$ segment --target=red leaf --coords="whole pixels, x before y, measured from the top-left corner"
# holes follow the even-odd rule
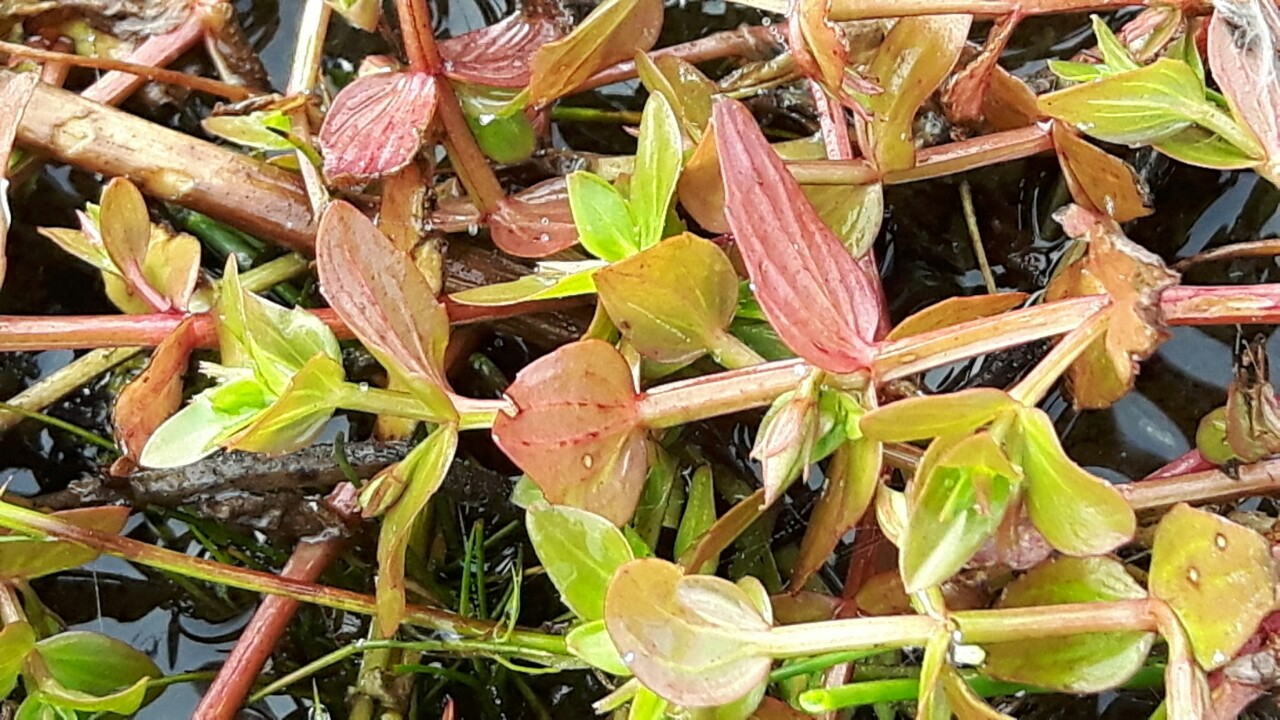
[[[346,86],[335,98],[321,128],[318,140],[324,155],[324,173],[332,183],[347,185],[372,180],[398,171],[411,162],[421,147],[436,110],[438,90],[434,78],[423,73],[390,73],[384,72],[360,78]]]
[[[620,525],[631,518],[647,473],[647,434],[640,421],[629,365],[611,345],[599,340],[587,340],[569,344],[525,367],[506,392],[518,409],[514,416],[499,412],[492,430],[495,442],[541,489],[549,502],[587,509]]]
[[[445,59],[445,70],[450,79],[493,87],[518,88],[528,85],[530,78],[530,62],[535,51],[544,44],[560,38],[563,34],[558,23],[554,19],[545,17],[530,17],[524,14],[515,14],[487,27],[439,43],[440,52]]]
[[[446,388],[442,366],[444,348],[448,338],[448,318],[444,307],[438,300],[408,254],[396,248],[363,213],[345,201],[335,201],[326,208],[319,225],[316,246],[317,268],[323,294],[337,313],[367,347],[391,370],[401,370],[410,377],[439,389]]]
[[[489,219],[491,236],[495,244],[503,251],[519,257],[543,257],[571,247],[578,242],[578,233],[574,224],[564,178],[554,178],[507,197],[500,202],[499,208]]]
[[[193,322],[190,317],[181,322],[155,349],[146,368],[120,391],[112,416],[115,438],[127,457],[136,462],[143,448],[153,432],[182,404],[182,378],[187,369],[191,352],[196,346],[199,339],[193,331]]]
[[[829,227],[825,224],[759,130],[748,109],[737,101],[721,101],[714,107],[713,118],[726,196],[726,219],[736,239],[761,306],[783,341],[799,356],[828,371],[844,373],[866,368],[874,351],[869,341],[874,337],[878,321],[876,285]]]

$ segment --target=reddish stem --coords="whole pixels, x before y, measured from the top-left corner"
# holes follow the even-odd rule
[[[167,33],[147,38],[124,59],[129,63],[155,67],[165,67],[184,54],[203,38],[205,30],[204,10],[197,10],[177,28]],[[111,71],[80,93],[84,98],[108,105],[117,105],[147,82],[147,78],[131,73]]]
[[[677,57],[694,64],[729,56],[742,55],[750,56],[760,53],[766,48],[782,43],[774,27],[758,26],[745,26],[736,30],[718,32],[699,39],[649,52],[651,60],[666,56]],[[601,70],[586,80],[576,91],[584,91],[638,77],[634,61],[628,60]]]

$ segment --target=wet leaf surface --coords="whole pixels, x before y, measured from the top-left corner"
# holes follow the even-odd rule
[[[1121,223],[1152,214],[1149,193],[1144,183],[1128,164],[1085,141],[1078,134],[1055,122],[1052,131],[1055,146],[1067,183],[1076,202],[1096,213],[1104,213]]]
[[[711,117],[713,96],[717,91],[716,86],[695,66],[676,56],[664,55],[652,58],[646,53],[637,53],[634,59],[640,80],[651,93],[661,94],[669,103],[685,133],[696,143],[703,137],[703,133]]]
[[[183,379],[196,341],[189,322],[184,322],[157,346],[145,369],[120,391],[113,409],[112,422],[117,443],[127,457],[136,462],[151,434],[181,406]]]
[[[1251,636],[1275,604],[1275,577],[1268,542],[1255,532],[1218,516],[1183,504],[1169,511],[1157,527],[1153,546],[1149,586],[1152,594],[1170,605],[1185,629],[1197,662],[1205,669],[1217,668],[1229,661]]]
[[[453,80],[495,87],[520,88],[529,84],[531,59],[541,46],[559,39],[563,34],[556,18],[516,13],[492,25],[439,42],[439,51],[444,58],[446,74]]]
[[[317,136],[324,158],[324,174],[329,181],[341,185],[362,183],[395,173],[410,163],[420,150],[435,116],[438,91],[434,77],[423,73],[399,72],[383,72],[359,78],[342,89],[334,99]]]
[[[591,512],[568,506],[541,503],[529,507],[526,517],[526,528],[538,558],[560,595],[561,600],[582,620],[595,621],[604,618],[605,591],[616,570],[634,557],[627,540],[612,522]]]
[[[616,63],[631,59],[636,51],[648,51],[656,42],[663,19],[663,6],[661,0],[604,0],[567,37],[539,46],[532,59],[529,87],[529,104],[535,107],[544,105],[574,90],[595,72]]]
[[[499,204],[498,210],[489,218],[490,232],[495,245],[503,251],[518,257],[544,257],[568,248],[579,242],[579,234],[576,228],[564,178],[555,178],[535,185],[522,192],[507,196]]]

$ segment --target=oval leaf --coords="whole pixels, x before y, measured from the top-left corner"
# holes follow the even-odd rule
[[[529,86],[529,105],[536,107],[542,106],[574,90],[596,72],[606,67],[632,58],[635,52],[649,50],[657,40],[663,19],[663,5],[661,0],[606,0],[594,8],[586,18],[567,37],[542,45],[533,56]]]
[[[625,537],[612,523],[596,514],[573,507],[536,503],[527,510],[526,523],[529,538],[539,559],[563,601],[579,618],[590,621],[604,618],[605,590],[616,569],[634,557]]]
[[[580,242],[564,178],[555,178],[535,185],[521,192],[505,197],[489,219],[489,227],[494,244],[503,251],[518,257],[544,257],[568,248]]]
[[[637,253],[640,249],[637,243],[637,228],[629,204],[613,186],[595,174],[584,171],[577,171],[567,176],[565,180],[569,203],[583,248],[600,259],[613,262]]]
[[[99,696],[107,696],[127,688],[146,678],[160,678],[164,674],[151,658],[122,641],[96,633],[81,631],[66,631],[40,641],[36,647],[50,673],[58,683],[68,689]]]
[[[637,230],[636,242],[641,250],[651,247],[661,239],[683,161],[682,139],[678,122],[670,104],[663,94],[650,95],[643,109],[634,173],[630,185],[630,204]]]
[[[436,110],[438,90],[435,79],[425,73],[383,72],[359,78],[342,89],[334,99],[318,135],[318,142],[324,156],[323,173],[330,182],[347,185],[370,181],[396,172],[410,163],[421,147]]]
[[[565,635],[565,642],[570,652],[594,667],[616,676],[631,676],[631,671],[623,662],[607,631],[603,620],[594,620],[573,628]],[[601,592],[601,604],[603,609],[603,596]]]
[[[844,373],[867,367],[873,354],[871,345],[879,320],[877,285],[814,210],[795,181],[769,145],[746,107],[736,101],[722,100],[714,108],[714,125],[726,195],[725,215],[737,241],[761,306],[783,341],[801,357],[828,371]]]
[[[555,18],[536,16],[524,13],[517,13],[487,27],[439,42],[439,50],[445,61],[445,71],[450,79],[493,87],[521,88],[529,84],[531,58],[540,47],[561,37],[560,25]]]
[[[647,460],[647,433],[641,426],[629,365],[612,346],[600,340],[586,340],[567,345],[525,367],[506,391],[518,410],[513,415],[499,413],[492,428],[495,442],[541,488],[548,502],[582,508],[600,515],[621,526],[633,513],[645,480]]]

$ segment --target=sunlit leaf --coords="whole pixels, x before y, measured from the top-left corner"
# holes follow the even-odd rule
[[[1052,131],[1055,146],[1069,189],[1077,203],[1095,212],[1104,213],[1121,223],[1151,214],[1149,192],[1144,183],[1128,164],[1087,142],[1073,131],[1055,122]]]
[[[580,242],[572,211],[564,178],[554,178],[504,198],[489,219],[489,227],[494,244],[503,251],[519,257],[544,257],[568,248]]]
[[[26,622],[16,622],[5,625],[0,631],[0,697],[8,697],[14,690],[26,656],[35,647],[36,636],[30,624]]]
[[[867,76],[881,87],[883,92],[870,97],[867,104],[873,115],[869,128],[871,139],[871,154],[879,171],[886,172],[911,168],[915,162],[915,147],[913,139],[913,123],[918,109],[940,85],[954,67],[965,44],[972,19],[971,15],[926,15],[901,19],[888,34],[867,70]]]
[[[217,450],[221,444],[247,425],[275,399],[260,382],[245,370],[240,376],[226,380],[192,398],[188,404],[161,424],[150,436],[143,448],[138,461],[141,466],[152,468],[168,468],[186,465],[208,456]]]
[[[913,480],[911,492],[912,504],[905,534],[900,543],[900,564],[906,590],[914,592],[939,584],[956,573],[993,534],[1016,497],[1022,480],[1022,472],[1012,464],[989,433],[979,432],[966,436],[935,439]],[[930,463],[929,453],[937,458]]]
[[[401,471],[406,479],[405,489],[393,507],[386,513],[380,529],[377,554],[378,570],[376,582],[377,610],[375,618],[377,633],[381,638],[393,636],[403,618],[405,607],[405,555],[414,523],[445,478],[456,451],[458,435],[456,425],[440,425],[401,462]]]
[[[951,297],[931,305],[907,317],[901,322],[886,336],[886,340],[896,340],[949,327],[973,320],[994,316],[1014,308],[1025,302],[1027,294],[1019,292],[1001,293]]]
[[[649,248],[661,240],[683,161],[683,148],[679,124],[670,103],[663,94],[650,95],[643,110],[634,172],[630,185],[630,204],[638,232],[637,242],[641,250]]]
[[[191,321],[184,321],[156,347],[145,369],[140,373],[119,392],[112,411],[112,424],[116,441],[127,457],[137,461],[148,439],[162,423],[182,405],[182,383],[196,339]]]
[[[879,321],[877,284],[820,218],[762,134],[745,105],[726,99],[715,104],[714,124],[726,194],[726,215],[754,285],[756,296],[782,340],[799,355],[821,368],[835,372],[851,372],[868,366],[871,353],[870,343]]]
[[[454,411],[445,393],[447,387],[442,364],[450,331],[447,312],[408,255],[394,246],[362,212],[346,202],[335,201],[326,208],[317,231],[317,269],[324,295],[336,312],[387,369],[404,380],[408,388],[431,408],[447,419]]]
[[[369,181],[394,173],[409,164],[419,151],[435,115],[438,92],[435,78],[425,73],[399,72],[381,72],[357,79],[342,89],[334,99],[317,137],[324,157],[324,175],[330,182],[346,185]]]
[[[710,466],[704,465],[698,468],[690,479],[688,492],[674,544],[674,554],[678,557],[691,547],[695,541],[713,526],[716,520],[715,493],[712,471]],[[689,569],[693,573],[714,574],[719,562],[718,553],[711,557],[699,567]]]
[[[1125,237],[1114,221],[1074,205],[1065,209],[1058,217],[1069,236],[1088,240],[1088,250],[1086,256],[1063,270],[1050,283],[1046,291],[1046,300],[1053,300],[1084,295],[1105,294],[1111,297],[1105,336],[1090,345],[1066,373],[1068,387],[1076,407],[1094,409],[1107,408],[1132,388],[1138,369],[1138,362],[1151,356],[1167,336],[1159,303],[1160,293],[1180,280],[1179,275],[1166,267],[1160,258]]]
[[[571,653],[594,667],[616,676],[631,676],[631,670],[624,664],[607,631],[605,623],[602,619],[588,622],[577,626],[568,632],[565,638],[566,645]],[[601,585],[601,610],[603,614],[603,589],[605,585]]]
[[[1136,526],[1135,513],[1118,490],[1104,480],[1090,474],[1070,459],[1063,449],[1048,414],[1036,408],[1024,408],[1018,414],[1025,448],[1021,463],[1026,475],[1026,506],[1036,527],[1054,548],[1070,555],[1089,555],[1109,552],[1132,539]]]
[[[577,171],[566,177],[569,204],[573,212],[573,220],[578,229],[579,241],[586,250],[600,259],[613,262],[639,252],[637,224],[629,204],[613,186],[595,174],[584,171]]]
[[[884,442],[899,442],[951,435],[959,435],[987,424],[1003,411],[1014,407],[1017,403],[1005,392],[992,388],[972,388],[952,393],[905,398],[873,410],[862,417],[859,423],[862,432],[869,437]]]
[[[1280,80],[1277,76],[1280,66],[1276,56],[1276,45],[1280,38],[1280,12],[1273,3],[1256,0],[1241,0],[1218,5],[1209,22],[1207,56],[1214,79],[1226,97],[1233,114],[1259,142],[1267,159],[1265,174],[1275,183],[1277,177],[1271,167],[1280,161]]]
[[[291,125],[287,116],[279,110],[253,112],[246,115],[229,115],[211,116],[201,121],[202,128],[210,134],[249,148],[272,152],[293,151],[294,145],[285,135]],[[284,120],[284,133],[276,122],[280,119]]]
[[[1167,513],[1157,527],[1152,550],[1149,586],[1152,594],[1169,604],[1186,630],[1197,662],[1207,670],[1220,667],[1233,657],[1253,634],[1264,617],[1273,610],[1275,577],[1269,543],[1258,533],[1213,514],[1180,503]]]
[[[1006,681],[1024,683],[1071,693],[1095,693],[1121,685],[1142,667],[1156,636],[1147,632],[1114,632],[1110,633],[1089,633],[1025,642],[990,643],[983,646],[987,653],[983,672]],[[1119,562],[1105,557],[1059,557],[1042,564],[1017,579],[1006,588],[998,604],[1001,609],[1072,603],[1103,602],[1144,598],[1146,593]]]
[[[20,538],[12,535],[2,535],[0,539],[0,578],[11,581],[30,579],[78,567],[94,560],[100,554],[95,549],[64,542]],[[131,512],[127,507],[107,506],[75,509],[52,513],[53,517],[74,525],[116,535],[122,530]]]
[[[66,688],[98,696],[106,696],[130,687],[146,678],[160,678],[164,674],[150,657],[120,640],[97,633],[80,631],[66,631],[42,640],[35,646],[51,675]]]
[[[713,243],[686,233],[666,240],[634,256],[613,264],[595,274],[595,285],[606,310],[622,333],[642,355],[658,362],[669,363],[689,362],[716,345],[725,333],[737,307],[738,278],[725,254]]]
[[[633,559],[633,554],[624,536],[609,520],[587,511],[572,507],[542,503],[531,506],[526,514],[526,526],[530,541],[543,567],[560,594],[562,601],[581,619],[591,621],[603,619],[605,590],[618,567]]]
[[[620,526],[631,517],[645,481],[648,437],[641,426],[629,365],[611,345],[597,339],[569,344],[525,367],[506,392],[517,408],[515,414],[499,413],[493,425],[493,438],[500,448],[539,485],[549,502],[582,508],[601,515]]]
[[[770,628],[741,588],[725,580],[710,576],[684,576],[678,566],[659,559],[639,559],[625,564],[615,575],[606,595],[605,619],[608,630],[624,661],[646,687],[674,704],[696,707],[721,705],[741,698],[766,679],[772,662],[751,640]]]
[[[646,53],[637,53],[634,58],[639,78],[651,94],[660,94],[667,100],[684,130],[695,143],[701,139],[711,116],[713,96],[718,92],[716,86],[693,65],[675,55],[661,55],[653,59]]]
[[[492,25],[439,42],[439,50],[445,61],[445,72],[451,79],[485,86],[509,88],[521,88],[529,84],[531,58],[540,47],[561,37],[560,25],[556,18],[521,12],[511,15]]]
[[[827,482],[814,508],[795,562],[789,584],[792,591],[800,589],[811,575],[822,567],[845,534],[854,527],[870,506],[879,480],[882,460],[881,443],[865,438],[845,442],[833,455],[826,471]]]
[[[533,55],[528,91],[530,105],[536,107],[544,105],[574,90],[595,72],[613,64],[631,59],[636,51],[648,51],[656,42],[663,18],[662,0],[606,0],[594,8],[586,18],[566,37],[541,45]]]
[[[300,449],[311,444],[331,417],[338,402],[339,388],[345,378],[341,364],[325,354],[317,354],[294,374],[288,385],[266,410],[255,417],[250,424],[231,438],[226,448],[265,454],[278,454]]]

